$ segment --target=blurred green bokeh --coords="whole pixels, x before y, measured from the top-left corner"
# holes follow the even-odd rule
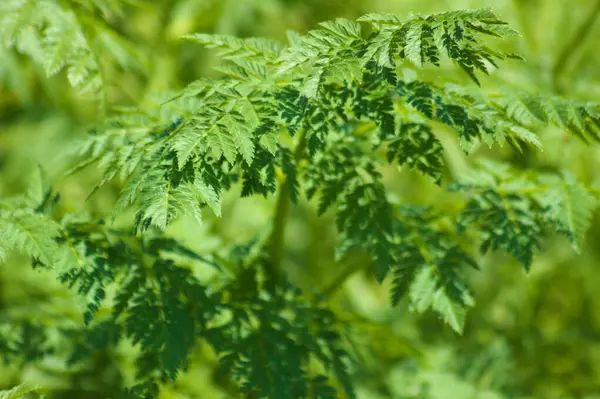
[[[390,308],[387,289],[361,274],[351,277],[333,305],[348,311],[348,319],[359,317],[355,344],[362,366],[355,371],[360,399],[407,398],[455,399],[546,398],[600,399],[600,217],[596,214],[581,254],[574,253],[565,239],[549,241],[527,276],[510,258],[493,255],[485,257],[481,271],[471,274],[477,305],[468,317],[464,335],[458,336],[433,315],[416,318],[405,305]],[[193,31],[285,39],[287,30],[306,32],[319,22],[337,17],[356,18],[368,12],[429,13],[456,9],[490,7],[524,36],[502,44],[525,57],[527,62],[509,62],[481,81],[483,90],[492,92],[508,86],[600,103],[600,0],[591,0],[305,0],[155,0],[140,8],[128,8],[124,16],[111,21],[143,53],[139,72],[118,70],[108,54],[102,61],[108,75],[108,102],[113,105],[138,105],[150,101],[153,93],[177,90],[200,76],[215,74],[212,68],[218,61],[213,52],[179,39]],[[64,72],[49,79],[28,58],[0,46],[0,195],[10,195],[27,189],[28,177],[40,164],[61,194],[63,211],[84,211],[99,217],[108,215],[119,188],[115,185],[104,188],[85,202],[86,196],[98,177],[92,169],[66,178],[62,174],[70,166],[72,145],[98,117],[96,103],[71,89]],[[0,365],[0,391],[25,381],[65,390],[64,398],[107,398],[122,384],[120,373],[130,368],[126,346],[116,353],[106,353],[84,368],[74,370],[66,368],[59,354],[23,368]],[[318,219],[313,204],[303,203],[293,210],[286,232],[286,269],[304,288],[321,287],[339,273],[331,263],[335,234],[331,214]],[[0,318],[17,313],[32,318],[70,317],[78,312],[72,294],[42,272],[35,271],[22,259],[14,257],[0,268]],[[239,192],[231,192],[223,203],[223,219],[207,219],[203,227],[183,218],[168,231],[201,252],[211,252],[228,243],[243,243],[268,227],[273,201],[257,197],[239,200]],[[539,132],[545,151],[538,153],[515,154],[506,149],[492,150],[519,166],[569,170],[588,183],[600,179],[600,148],[580,143],[554,127]],[[189,371],[161,394],[161,398],[231,398],[215,368],[214,355],[199,347]],[[439,189],[412,172],[391,170],[385,176],[390,191],[410,201],[443,202]],[[445,142],[449,164],[457,173],[471,164],[450,137]],[[482,149],[472,156],[490,153]]]

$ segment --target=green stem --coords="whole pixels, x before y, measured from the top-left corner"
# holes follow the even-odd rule
[[[286,177],[280,180],[273,221],[271,232],[269,239],[269,268],[268,272],[274,285],[277,286],[281,280],[281,265],[284,253],[285,228],[290,206],[290,195]],[[304,129],[301,133],[293,154],[295,160],[298,161],[301,157],[307,144],[306,136],[306,132]]]
[[[328,299],[332,297],[341,288],[348,278],[350,278],[353,274],[370,266],[370,257],[364,251],[354,250],[345,256],[339,263],[343,271],[327,285],[321,292],[322,295]]]
[[[286,222],[289,211],[289,191],[284,178],[280,184],[271,233],[269,240],[269,257],[271,270],[270,271],[271,277],[276,285],[280,281],[281,275],[281,263],[284,251],[284,235]]]
[[[586,19],[572,38],[563,49],[558,58],[552,70],[552,75],[555,86],[558,86],[558,79],[560,75],[564,70],[571,59],[573,54],[584,44],[585,40],[592,30],[594,24],[600,12],[600,0],[597,0],[594,7]]]

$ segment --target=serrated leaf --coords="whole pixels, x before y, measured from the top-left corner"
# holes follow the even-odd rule
[[[188,161],[196,151],[205,147],[207,140],[205,129],[207,128],[199,123],[198,125],[184,126],[182,129],[173,140],[172,147],[176,153],[177,157],[177,163],[180,170],[183,169]]]
[[[324,72],[323,70],[318,70],[304,80],[301,90],[301,95],[309,99],[317,98],[318,91],[322,81]]]
[[[128,181],[126,183],[119,194],[117,201],[113,208],[111,218],[113,222],[126,208],[134,202],[140,193],[142,188],[145,183],[145,174],[143,173],[134,177]]]
[[[434,268],[431,266],[423,266],[416,274],[410,289],[410,298],[413,309],[420,313],[424,313],[433,303],[437,287],[437,279],[435,275]]]
[[[363,56],[361,64],[364,68],[372,59],[380,66],[391,68],[394,66],[393,53],[395,52],[394,43],[394,37],[395,31],[390,29],[385,29],[378,32],[377,33],[375,38]]]
[[[210,207],[217,217],[221,217],[221,209],[220,196],[215,192],[213,188],[207,185],[199,179],[194,180],[194,186],[199,199]]]
[[[38,392],[42,390],[41,386],[37,386],[28,384],[21,384],[14,387],[9,390],[0,391],[0,399],[12,399],[21,398],[32,393]]]
[[[550,208],[549,213],[550,217],[558,222],[567,231],[573,247],[578,252],[580,252],[584,234],[587,231],[591,224],[593,212],[597,204],[596,198],[580,183],[576,181],[572,175],[566,174],[563,179],[550,178],[551,186],[543,195],[542,200]]]
[[[410,24],[407,32],[405,37],[406,43],[404,49],[406,57],[410,61],[419,68],[423,67],[421,33],[422,35],[422,25],[417,23],[413,23],[415,24]]]
[[[55,257],[58,251],[58,245],[55,239],[60,236],[60,226],[51,219],[40,214],[32,213],[25,213],[18,215],[12,215],[9,220],[0,220],[3,226],[0,230],[0,241],[2,241],[6,249],[15,250],[23,254],[34,258],[47,266],[52,266]]]
[[[452,327],[457,333],[462,334],[464,327],[466,313],[466,309],[452,300],[445,292],[443,289],[439,289],[434,295],[432,302],[432,308],[441,315],[444,321]]]
[[[262,135],[259,140],[259,144],[272,155],[276,155],[278,150],[278,134],[274,132],[269,132]]]
[[[194,341],[195,327],[194,322],[190,315],[185,310],[183,303],[171,296],[171,293],[166,293],[163,297],[163,310],[165,317],[165,325],[163,331],[163,335],[164,345],[161,352],[161,359],[166,373],[174,382],[186,359]]]
[[[250,127],[246,125],[245,121],[241,116],[228,113],[224,115],[216,125],[213,131],[207,135],[210,144],[214,153],[218,155],[223,154],[232,165],[235,161],[238,151],[249,166],[252,162],[254,154],[254,144],[252,140]]]
[[[404,22],[396,15],[392,14],[374,13],[370,13],[365,15],[364,15],[357,19],[358,22],[367,22],[381,24],[400,25]]]
[[[509,128],[520,140],[524,141],[529,144],[531,144],[541,151],[543,151],[543,146],[536,134],[525,128],[518,126],[513,125]]]

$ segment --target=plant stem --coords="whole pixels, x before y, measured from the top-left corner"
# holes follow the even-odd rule
[[[280,282],[281,268],[281,263],[284,251],[284,235],[286,222],[289,211],[289,191],[286,184],[285,179],[282,179],[279,186],[279,192],[277,198],[275,211],[271,233],[269,240],[269,249],[271,273],[271,277],[274,281],[275,285]]]
[[[321,295],[327,298],[331,297],[341,288],[348,278],[352,276],[356,272],[363,270],[370,265],[370,257],[364,251],[354,250],[345,256],[339,263],[343,271],[335,278],[322,290]]]
[[[585,40],[592,30],[594,24],[600,12],[600,0],[597,0],[594,7],[586,19],[572,38],[563,49],[558,58],[552,70],[552,76],[555,86],[558,86],[558,80],[559,76],[564,70],[573,54],[584,44]]]
[[[280,180],[278,190],[278,194],[275,207],[275,212],[271,232],[269,239],[269,268],[268,272],[274,285],[277,286],[281,280],[281,264],[284,253],[285,228],[290,206],[290,194],[286,179],[285,177]],[[306,131],[303,130],[295,147],[293,155],[297,162],[301,157],[307,144],[306,135]]]

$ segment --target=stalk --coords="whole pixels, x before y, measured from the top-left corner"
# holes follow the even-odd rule
[[[365,269],[370,266],[371,263],[368,254],[361,250],[354,250],[347,254],[339,263],[340,267],[342,270],[340,274],[335,278],[321,291],[321,295],[328,299],[335,295],[348,279],[357,272]]]
[[[271,232],[268,242],[269,258],[268,272],[275,287],[281,282],[281,265],[284,254],[285,229],[290,207],[290,195],[286,176],[279,181],[275,210]],[[306,135],[306,130],[302,130],[297,144],[294,150],[293,155],[296,162],[300,159],[307,144]]]

